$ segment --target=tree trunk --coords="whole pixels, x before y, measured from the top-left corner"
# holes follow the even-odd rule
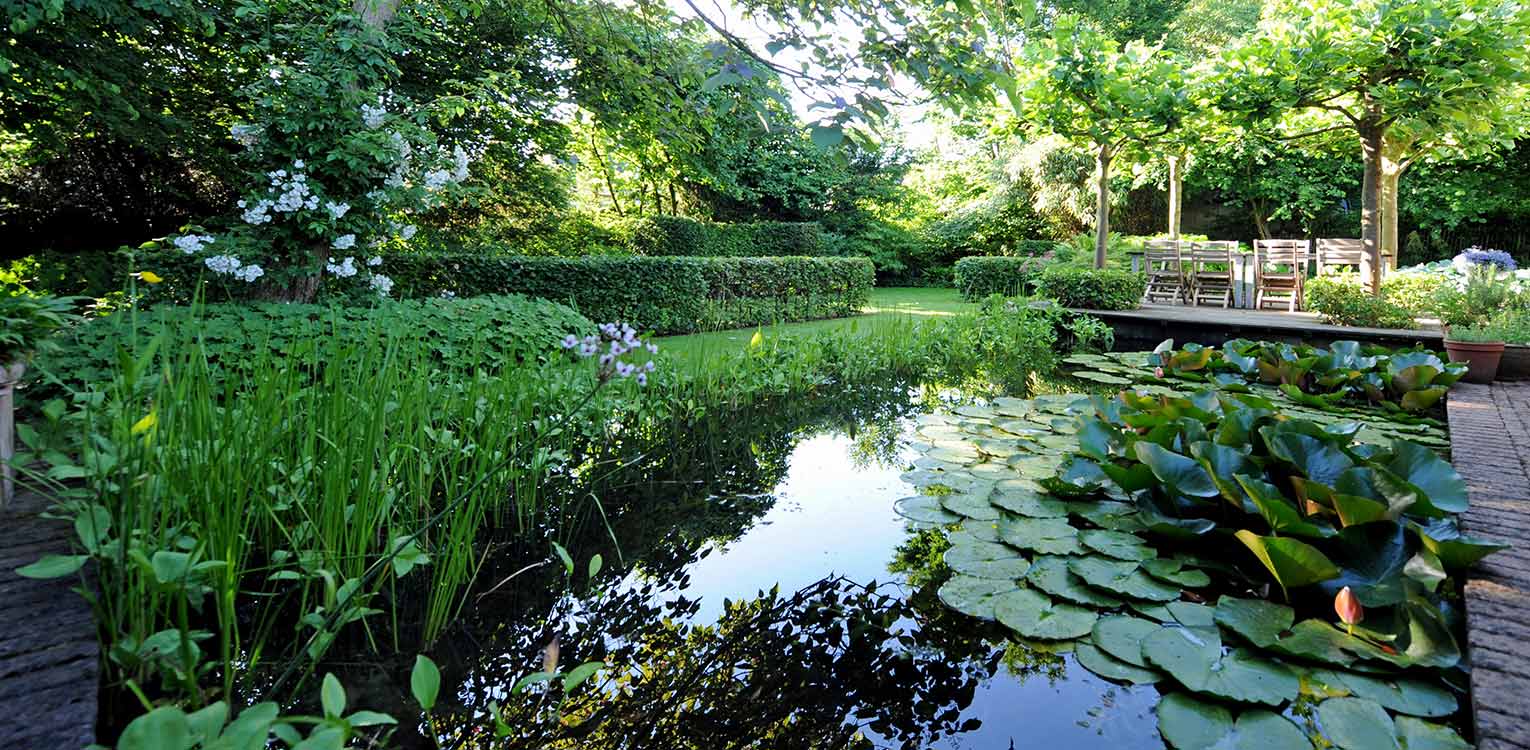
[[[1098,170],[1095,251],[1095,268],[1105,268],[1107,260],[1108,234],[1110,229],[1109,186],[1109,169],[1113,154],[1109,144],[1101,144],[1097,156],[1097,166]]]
[[[1365,252],[1370,264],[1370,283],[1373,294],[1380,296],[1382,272],[1381,237],[1382,151],[1385,129],[1368,110],[1368,115],[1357,127],[1361,143],[1364,165],[1361,208],[1361,238]]]
[[[1182,214],[1183,156],[1175,154],[1168,157],[1169,176],[1168,181],[1168,224],[1167,229],[1170,240],[1178,240],[1180,236]]]
[[[1260,239],[1271,239],[1269,226],[1264,204],[1259,201],[1254,201],[1250,203],[1251,215],[1256,227],[1256,231]]]
[[[590,142],[593,156],[600,165],[605,184],[615,212],[619,216],[625,215],[620,202],[614,181],[614,176],[612,170],[599,149],[596,133],[592,130],[590,134]]]
[[[1395,261],[1399,256],[1399,214],[1398,207],[1400,178],[1412,161],[1406,155],[1415,145],[1417,139],[1403,138],[1393,138],[1389,136],[1384,139],[1381,151],[1381,224],[1380,233],[1382,253]]]
[[[382,28],[393,18],[403,0],[354,0],[353,9],[361,18],[366,25],[375,29]]]

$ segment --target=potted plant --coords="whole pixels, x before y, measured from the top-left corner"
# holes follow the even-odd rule
[[[1450,361],[1468,363],[1468,371],[1463,380],[1473,383],[1491,383],[1496,377],[1505,348],[1504,336],[1499,327],[1491,323],[1473,326],[1454,326],[1450,329],[1444,342]]]
[[[22,294],[6,294],[7,290],[0,289],[0,504],[8,502],[14,492],[12,458],[14,454],[14,388],[25,372],[27,361],[47,337],[76,317],[72,311],[74,299]]]
[[[1494,380],[1504,349],[1503,333],[1491,323],[1513,304],[1517,296],[1510,275],[1502,270],[1506,267],[1494,255],[1480,261],[1469,251],[1455,258],[1461,277],[1458,283],[1444,285],[1438,292],[1436,302],[1445,330],[1445,345],[1450,361],[1469,363],[1470,371],[1465,379],[1469,382],[1485,383]],[[1475,251],[1484,256],[1488,251]]]

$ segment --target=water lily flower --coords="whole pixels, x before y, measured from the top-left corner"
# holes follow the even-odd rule
[[[1348,631],[1352,634],[1354,625],[1362,621],[1364,614],[1363,608],[1351,588],[1345,585],[1338,593],[1335,599],[1335,609],[1341,621],[1345,623]]]

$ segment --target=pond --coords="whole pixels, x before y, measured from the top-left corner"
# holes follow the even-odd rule
[[[569,548],[598,544],[606,569],[604,586],[558,598],[556,576],[522,576],[479,601],[431,653],[443,668],[443,703],[433,719],[440,746],[478,747],[491,702],[520,719],[507,746],[650,747],[1017,747],[1038,743],[1071,748],[1157,748],[1154,687],[1110,684],[1077,665],[1071,656],[1014,642],[1003,628],[949,610],[936,596],[934,537],[894,511],[895,502],[917,491],[903,476],[917,458],[915,422],[936,398],[915,385],[883,384],[806,403],[702,420],[662,465],[650,465],[613,484],[631,484],[622,503],[606,508],[611,523],[589,522]],[[562,707],[592,730],[556,725],[534,704],[508,695],[516,679],[539,668],[554,633],[563,667],[596,658],[634,673]],[[408,665],[336,662],[336,670],[352,693],[352,702],[408,715]],[[407,747],[434,747],[421,724],[405,720],[397,737]]]
[[[651,440],[643,461],[572,489],[565,510],[544,541],[491,544],[470,606],[430,652],[444,674],[442,704],[425,720],[408,706],[410,660],[329,659],[359,704],[404,717],[397,737],[406,747],[919,748],[1061,747],[1161,748],[1160,727],[1184,750],[1235,738],[1276,747],[1311,747],[1310,738],[1348,731],[1366,749],[1377,736],[1462,748],[1462,674],[1453,632],[1460,624],[1440,562],[1491,551],[1456,533],[1448,513],[1412,521],[1414,511],[1437,510],[1414,484],[1427,485],[1444,510],[1452,492],[1442,427],[1428,416],[1390,413],[1220,376],[1224,392],[1185,399],[1186,384],[1140,377],[1147,354],[1075,357],[1074,390],[1103,390],[1134,383],[1135,396],[1112,401],[1073,393],[984,400],[896,381],[826,389],[817,396],[699,417]],[[1288,535],[1255,533],[1206,534],[1220,523],[1248,526],[1217,499],[1219,493],[1241,511],[1322,546],[1339,567],[1301,582],[1292,559],[1334,567],[1319,549]],[[596,661],[606,665],[599,678],[568,696],[541,684],[515,689],[525,676]],[[1346,632],[1330,625],[1338,585],[1354,585],[1377,621]],[[1332,526],[1321,515],[1320,478],[1359,494],[1384,481],[1395,509],[1343,494]],[[1272,481],[1306,488],[1309,523],[1276,511],[1286,503]],[[569,568],[543,562],[554,539],[573,553]],[[1413,388],[1423,363],[1399,356]],[[1249,574],[1256,555],[1274,576]],[[1094,463],[1074,450],[1121,457]],[[1226,489],[1236,474],[1246,495]],[[598,554],[600,575],[585,572]]]

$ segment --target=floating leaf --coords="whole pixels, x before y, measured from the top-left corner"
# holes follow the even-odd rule
[[[1065,502],[1030,489],[999,489],[990,498],[990,502],[996,506],[1024,516],[1042,518],[1059,518],[1067,515],[1067,506]]]
[[[1023,588],[999,596],[994,601],[995,615],[1000,622],[1027,637],[1051,640],[1059,640],[1076,638],[1090,633],[1098,617],[1095,610],[1056,601],[1034,589]]]
[[[1426,525],[1410,522],[1410,526],[1417,532],[1425,549],[1435,556],[1448,569],[1459,569],[1468,567],[1489,554],[1508,548],[1506,545],[1461,534],[1457,523],[1452,519],[1440,519]]]
[[[1268,569],[1282,588],[1288,592],[1291,587],[1299,587],[1337,577],[1341,572],[1321,551],[1303,542],[1290,538],[1260,536],[1250,531],[1240,530],[1235,535]]]
[[[1215,627],[1165,627],[1143,639],[1142,652],[1152,665],[1162,668],[1188,689],[1233,700],[1277,705],[1297,697],[1300,687],[1298,676],[1284,665],[1265,659],[1246,649],[1236,649],[1224,655],[1220,638]]]
[[[1050,595],[1073,602],[1100,608],[1108,608],[1121,605],[1121,601],[1088,586],[1069,570],[1069,559],[1061,556],[1042,556],[1037,558],[1026,575],[1027,582]]]
[[[1176,750],[1311,750],[1312,744],[1298,726],[1280,715],[1265,710],[1249,710],[1242,713],[1235,723],[1229,710],[1222,706],[1201,701],[1186,693],[1173,693],[1160,700],[1156,710],[1160,735]]]
[[[924,495],[901,498],[894,503],[895,512],[904,517],[914,521],[943,525],[960,521],[962,517],[949,511],[944,508],[939,497]]]
[[[1091,643],[1081,642],[1074,647],[1074,655],[1079,664],[1095,674],[1105,679],[1133,684],[1149,684],[1157,682],[1164,677],[1161,673],[1121,661],[1107,654]]]
[[[1182,561],[1162,558],[1142,561],[1140,565],[1144,571],[1156,579],[1190,588],[1198,588],[1210,585],[1211,581],[1210,576],[1202,570],[1184,567]]]
[[[1079,533],[1080,541],[1087,547],[1095,551],[1116,559],[1131,561],[1142,561],[1154,558],[1157,553],[1140,538],[1133,534],[1113,531],[1092,530]]]
[[[1142,441],[1135,444],[1136,458],[1150,468],[1155,476],[1172,491],[1194,497],[1217,497],[1220,491],[1206,470],[1193,459],[1168,450],[1154,443]]]
[[[995,620],[994,599],[999,595],[1016,590],[1017,586],[1013,580],[983,578],[960,574],[953,576],[939,588],[937,595],[946,606],[970,616],[988,620]]]
[[[947,510],[962,516],[978,520],[998,520],[1000,513],[990,502],[986,496],[975,494],[957,493],[943,496],[939,498],[941,505]]]
[[[1219,599],[1215,608],[1215,622],[1241,636],[1256,646],[1267,647],[1274,643],[1282,633],[1291,628],[1294,618],[1294,611],[1289,607],[1268,601],[1224,596]]]
[[[998,522],[998,532],[1004,542],[1019,548],[1046,554],[1081,554],[1084,550],[1078,539],[1077,531],[1063,518],[1032,518],[1016,516],[1007,516]]]
[[[1142,654],[1142,641],[1149,635],[1164,627],[1158,623],[1131,616],[1118,615],[1101,618],[1092,630],[1092,640],[1095,645],[1116,659],[1135,666],[1145,668],[1150,665]]]
[[[954,542],[944,555],[945,564],[956,572],[983,578],[1005,579],[1011,581],[1024,577],[1030,569],[1030,564],[1018,551],[1002,543],[986,542],[974,540],[961,539]]]
[[[1131,598],[1153,601],[1165,602],[1179,599],[1180,589],[1155,580],[1142,571],[1136,563],[1132,562],[1112,560],[1104,557],[1092,556],[1070,561],[1070,570],[1084,580],[1089,585]]]
[[[1186,601],[1176,601],[1167,603],[1166,607],[1176,622],[1188,627],[1213,627],[1215,623],[1214,608],[1205,605]]]
[[[1399,713],[1422,717],[1443,717],[1453,715],[1459,706],[1456,696],[1448,690],[1437,685],[1417,679],[1377,677],[1333,670],[1319,669],[1310,673],[1310,678],[1328,686],[1331,692],[1338,689],[1358,697],[1374,701],[1386,708]]]

